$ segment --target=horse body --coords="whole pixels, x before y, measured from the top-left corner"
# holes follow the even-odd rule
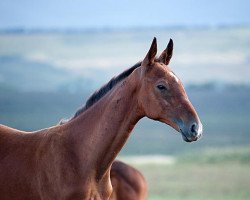
[[[139,171],[132,167],[120,161],[114,161],[112,165],[111,170],[110,176],[112,184],[113,190],[110,200],[145,200],[147,195],[147,184],[143,176]]]
[[[80,199],[108,199],[112,191],[110,180],[109,170],[112,162],[122,147],[139,118],[137,110],[125,91],[132,88],[124,82],[119,86],[124,88],[123,92],[116,90],[102,98],[102,99],[74,120],[62,125],[32,133],[26,133],[5,127],[0,129],[1,141],[1,154],[0,169],[6,173],[0,173],[1,180],[9,179],[10,184],[6,185],[2,180],[3,187],[0,187],[0,195],[1,199],[16,199],[9,196],[9,191],[17,189],[21,184],[24,188],[20,187],[16,192],[25,195],[21,199],[68,199],[77,199],[78,195]],[[124,114],[113,115],[114,112]],[[15,182],[18,178],[21,182]],[[97,122],[101,126],[96,126]],[[14,168],[14,172],[9,167]],[[80,189],[75,192],[75,188]],[[5,141],[11,140],[9,143]],[[28,184],[23,185],[22,182]],[[108,121],[113,123],[106,123]],[[4,174],[7,173],[8,177]]]
[[[112,189],[110,178],[110,169],[113,161],[125,143],[136,123],[144,116],[166,123],[182,133],[183,139],[188,142],[197,140],[201,135],[201,124],[197,114],[189,101],[181,83],[174,78],[170,69],[166,66],[172,55],[172,41],[156,62],[155,56],[157,50],[155,38],[150,49],[142,63],[124,72],[108,85],[92,96],[92,104],[86,109],[78,111],[76,116],[64,124],[35,132],[26,133],[0,125],[0,200],[21,199],[32,200],[44,199],[49,200],[83,199],[90,200],[109,199]],[[100,98],[95,98],[98,94]]]
[[[48,131],[47,129],[32,133],[20,132],[20,131],[1,126],[0,129],[0,167],[1,171],[0,176],[0,199],[56,199],[65,199],[74,193],[77,180],[79,184],[83,184],[83,179],[81,179],[80,174],[73,174],[71,170],[76,168],[77,160],[73,160],[74,158],[73,154],[68,146],[69,145],[67,140],[55,132],[54,127]]]

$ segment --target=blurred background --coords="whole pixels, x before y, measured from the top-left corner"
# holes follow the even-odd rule
[[[180,134],[163,124],[147,119],[140,120],[118,158],[140,170],[145,176],[149,186],[149,200],[204,199],[233,200],[250,198],[250,134],[249,129],[250,115],[250,3],[246,0],[225,0],[213,1],[203,0],[197,1],[191,0],[169,1],[160,0],[150,1],[118,1],[113,0],[101,1],[80,0],[68,1],[57,0],[51,1],[9,0],[0,2],[0,123],[26,131],[35,130],[55,125],[63,118],[70,118],[93,92],[116,75],[144,58],[154,36],[158,38],[158,54],[165,48],[170,38],[174,39],[174,53],[170,66],[183,82],[189,97],[199,114],[204,126],[204,135],[202,139],[191,144],[183,142]]]

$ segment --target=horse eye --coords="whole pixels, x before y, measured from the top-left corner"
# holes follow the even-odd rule
[[[163,85],[157,85],[157,88],[161,91],[167,90],[167,88]]]

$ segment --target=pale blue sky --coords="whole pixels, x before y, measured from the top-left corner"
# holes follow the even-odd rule
[[[175,1],[161,0],[136,0],[132,1],[124,0],[52,0],[0,0],[0,28],[13,28],[17,27],[30,28],[98,28],[109,27],[114,28],[119,27],[164,26],[178,26],[183,25],[187,26],[202,25],[221,25],[250,24],[250,0],[179,0]]]

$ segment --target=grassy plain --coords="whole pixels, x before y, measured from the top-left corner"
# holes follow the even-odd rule
[[[149,161],[148,163],[138,163],[134,164],[127,158],[121,159],[131,164],[143,173],[148,183],[149,191],[149,200],[181,200],[185,199],[190,200],[246,200],[250,198],[250,191],[249,187],[250,183],[250,149],[247,147],[242,148],[212,149],[206,150],[202,152],[197,152],[192,154],[177,156],[175,162],[162,164],[160,162],[154,163]]]

